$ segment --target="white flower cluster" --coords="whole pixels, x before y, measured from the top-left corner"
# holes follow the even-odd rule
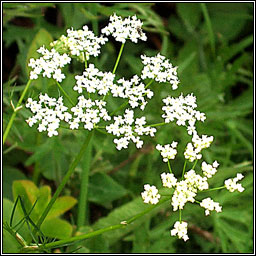
[[[109,116],[107,111],[105,107],[106,103],[105,101],[99,100],[92,101],[91,99],[86,99],[83,95],[78,97],[78,102],[76,106],[71,108],[71,110],[76,118],[72,119],[74,120],[69,122],[70,126],[70,129],[78,129],[80,122],[84,124],[84,128],[90,130],[92,130],[96,124],[98,124],[101,120],[101,118],[105,121],[111,120],[111,117]]]
[[[170,61],[160,54],[156,55],[158,56],[152,57],[148,57],[145,55],[141,55],[142,62],[144,65],[144,69],[143,67],[141,78],[144,79],[148,78],[153,79],[158,82],[168,82],[172,85],[172,89],[174,90],[178,88],[179,81],[177,75],[177,67],[172,67],[174,66],[170,63],[168,62]]]
[[[161,156],[163,157],[163,161],[166,162],[168,162],[169,159],[174,159],[177,153],[177,152],[176,148],[178,143],[174,141],[173,141],[171,145],[169,144],[163,146],[159,144],[156,147],[157,150],[161,152]]]
[[[88,68],[86,69],[80,77],[79,75],[75,76],[76,81],[77,79],[76,85],[72,88],[76,91],[78,91],[78,93],[82,93],[83,89],[83,88],[89,93],[93,93],[98,92],[99,95],[105,95],[110,91],[108,90],[112,87],[115,76],[115,75],[110,72],[101,72],[99,69],[95,68],[94,64],[90,64]]]
[[[43,71],[43,77],[47,76],[45,77],[52,78],[59,82],[61,82],[65,77],[66,76],[62,73],[60,68],[64,67],[67,64],[71,62],[71,58],[66,54],[65,53],[62,55],[58,53],[55,49],[51,49],[51,51],[50,51],[43,46],[36,51],[39,53],[43,55],[43,56],[38,59],[31,58],[29,63],[28,66],[29,66],[33,69],[30,73],[30,79],[37,79],[39,74]]]
[[[63,35],[57,40],[51,43],[51,46],[57,48],[61,47],[61,51],[65,50],[71,55],[79,57],[83,62],[84,60],[83,54],[84,54],[86,55],[86,59],[89,60],[89,57],[92,56],[97,57],[100,53],[100,49],[102,44],[103,46],[108,40],[109,39],[102,37],[104,36],[96,37],[92,31],[89,31],[88,26],[83,26],[83,30],[75,30],[72,28],[67,30],[67,36]]]
[[[196,200],[194,199],[197,194],[198,190],[202,191],[203,190],[208,189],[209,186],[206,177],[201,177],[200,175],[196,174],[194,170],[189,170],[184,176],[185,179],[180,181],[175,184],[175,189],[174,193],[172,197],[172,201],[171,203],[173,207],[173,211],[175,211],[179,209],[183,209],[185,205],[188,202],[192,202],[192,203]]]
[[[162,109],[165,113],[161,116],[165,119],[165,123],[169,123],[175,120],[176,118],[176,124],[179,125],[186,126],[189,135],[196,135],[197,133],[195,128],[195,124],[196,120],[201,121],[203,122],[206,118],[204,113],[202,113],[194,109],[197,107],[196,101],[196,97],[192,94],[188,95],[185,98],[182,93],[178,98],[171,97],[169,96],[162,101],[166,104],[162,108]]]
[[[63,105],[63,101],[62,97],[59,97],[57,101],[55,98],[48,97],[50,96],[46,95],[48,94],[42,95],[43,94],[39,95],[39,102],[35,101],[34,101],[30,98],[28,98],[26,106],[28,108],[30,108],[31,112],[35,114],[34,116],[26,120],[26,121],[31,128],[35,123],[40,122],[38,129],[39,132],[46,131],[47,129],[48,135],[50,138],[54,135],[58,135],[57,129],[59,128],[60,120],[64,120],[67,122],[72,118],[71,114],[65,111],[69,109]]]
[[[173,187],[177,184],[177,180],[174,175],[175,174],[169,173],[162,173],[161,175],[162,183],[164,187],[172,188]]]
[[[177,221],[176,221],[174,225],[174,229],[171,230],[171,236],[176,236],[176,234],[179,238],[185,240],[183,241],[187,241],[189,238],[187,234],[187,226],[188,226],[187,222],[181,221],[183,222]]]
[[[141,193],[142,198],[144,201],[144,203],[157,204],[159,202],[160,196],[158,192],[158,189],[154,186],[150,186],[149,184],[145,184],[144,187],[144,189],[145,191]]]
[[[120,150],[123,148],[127,148],[130,140],[131,140],[135,143],[137,148],[141,148],[143,144],[143,141],[139,139],[141,138],[138,136],[145,135],[149,135],[153,137],[157,129],[146,126],[145,127],[146,123],[145,117],[137,118],[135,121],[134,117],[134,113],[132,110],[126,109],[125,112],[124,117],[120,116],[115,116],[114,118],[115,122],[107,126],[106,127],[107,132],[122,138],[118,139],[114,139],[114,143],[117,145],[116,149]]]
[[[108,92],[111,92],[112,96],[121,98],[128,99],[131,107],[134,108],[139,106],[143,111],[147,103],[144,97],[152,98],[153,92],[149,89],[145,89],[145,86],[137,75],[133,76],[130,80],[126,80],[122,78],[117,81],[118,85],[114,83],[115,75],[110,72],[102,72],[96,68],[93,64],[90,64],[88,68],[87,67],[81,76],[78,75],[74,78],[77,80],[76,84],[73,89],[79,93],[83,93],[82,92],[84,88],[88,93],[93,93],[97,92],[100,95],[107,95]]]
[[[237,191],[242,192],[244,191],[244,189],[241,184],[238,184],[236,183],[244,177],[241,173],[238,173],[236,178],[225,180],[225,187],[231,192],[233,192],[237,190]]]
[[[200,153],[202,149],[207,148],[210,146],[213,140],[213,136],[206,137],[208,136],[203,134],[201,139],[197,134],[195,134],[192,139],[193,145],[192,143],[188,143],[186,147],[186,149],[184,153],[185,158],[192,162],[197,159],[197,160],[201,159],[202,155]]]
[[[205,214],[206,216],[210,214],[210,211],[216,210],[214,211],[219,212],[223,211],[222,210],[222,207],[220,206],[218,202],[214,202],[211,198],[206,198],[205,200],[204,198],[200,204],[200,206],[206,209],[205,212]]]
[[[142,30],[141,28],[143,24],[141,20],[137,19],[136,15],[126,18],[123,21],[122,17],[118,16],[114,14],[110,17],[110,21],[108,25],[100,31],[108,36],[108,35],[112,35],[115,39],[115,40],[120,42],[125,43],[127,39],[130,39],[132,42],[137,43],[139,39],[144,41],[148,40],[145,34]]]
[[[200,151],[203,149],[210,147],[210,146],[213,141],[213,136],[202,135],[201,139],[196,133],[192,138],[192,141],[195,148]]]
[[[123,78],[118,80],[117,83],[121,84],[121,86],[119,85],[114,85],[111,89],[112,95],[115,97],[127,98],[129,101],[129,105],[133,108],[140,106],[140,110],[144,110],[147,103],[147,102],[144,97],[145,96],[150,99],[153,95],[153,93],[150,89],[146,89],[145,86],[137,75],[136,75],[131,78],[131,80],[126,80]]]
[[[211,178],[217,171],[217,169],[216,169],[219,165],[217,161],[214,161],[212,165],[205,163],[207,162],[202,162],[202,164],[201,168],[203,172],[203,173],[207,178]]]

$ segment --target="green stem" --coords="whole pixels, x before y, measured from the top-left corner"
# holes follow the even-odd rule
[[[183,210],[179,209],[179,220],[181,224],[182,216],[182,211]]]
[[[87,69],[87,65],[86,52],[82,52],[84,60],[85,69]]]
[[[155,79],[151,79],[151,80],[145,87],[146,90],[151,84],[154,80]]]
[[[169,123],[162,122],[162,123],[153,124],[147,125],[146,126],[146,127],[150,126],[151,127],[155,127],[165,125]]]
[[[167,164],[168,162],[168,166],[170,173],[172,173],[171,166],[168,158]]]
[[[182,179],[183,181],[184,177],[186,166],[187,160],[185,160],[183,168],[182,177]]]
[[[28,89],[32,81],[31,78],[27,83],[23,92],[18,102],[10,119],[4,133],[3,138],[3,146],[6,140],[13,123],[14,120],[16,116],[16,114],[21,104],[24,97],[25,96]]]
[[[128,102],[129,101],[125,102],[115,110],[109,115],[112,116],[121,109],[125,107],[126,107],[127,104],[128,106]]]
[[[86,211],[87,203],[88,185],[89,175],[91,158],[92,140],[90,140],[90,141],[88,144],[88,148],[86,152],[85,153],[85,160],[83,164],[84,165],[82,169],[81,178],[80,191],[80,195],[78,203],[78,210],[77,223],[77,227],[78,229],[82,226],[86,224]]]
[[[92,20],[92,27],[95,35],[98,35],[98,19],[96,18]],[[91,11],[94,16],[97,16],[97,7],[93,2],[91,5]]]
[[[215,39],[213,31],[211,22],[208,11],[207,10],[206,4],[204,3],[200,3],[201,8],[203,13],[204,18],[206,22],[206,26],[208,31],[210,43],[213,56],[214,58],[215,54]]]
[[[75,106],[74,102],[72,100],[62,87],[56,80],[57,85],[60,90],[69,101],[73,106]]]
[[[193,171],[195,167],[198,161],[198,160],[197,158],[192,168]]]
[[[82,157],[86,151],[88,147],[88,145],[91,139],[93,132],[90,132],[87,136],[84,143],[81,148],[80,151],[74,160],[71,164],[68,171],[67,172],[62,181],[58,187],[51,200],[48,204],[46,208],[40,218],[37,223],[37,228],[40,229],[41,224],[42,224],[53,205],[63,189],[78,164]],[[34,230],[33,233],[34,235],[36,232],[36,230]]]
[[[144,211],[132,217],[126,221],[122,221],[120,224],[114,225],[104,228],[85,234],[77,236],[70,238],[64,239],[54,242],[48,243],[43,245],[36,249],[48,249],[65,246],[70,244],[74,242],[76,242],[89,238],[96,236],[109,231],[118,229],[125,228],[130,224],[139,218],[143,216],[165,202],[169,200],[169,198],[163,198],[158,204],[150,206]]]
[[[39,175],[40,177],[40,170],[39,161],[36,161],[35,165],[32,179],[35,184],[38,185]],[[38,147],[41,143],[42,134],[41,133],[37,133],[36,138],[36,147]]]
[[[226,188],[226,186],[222,186],[220,187],[214,188],[201,191],[199,192],[207,192],[211,191],[218,190],[225,188]]]
[[[124,42],[121,46],[117,59],[112,73],[115,74],[118,64],[120,60],[121,55],[125,44]]]

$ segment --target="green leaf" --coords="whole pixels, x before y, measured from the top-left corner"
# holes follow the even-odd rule
[[[74,197],[68,196],[64,196],[62,197],[58,197],[53,206],[49,212],[46,219],[50,219],[55,218],[61,215],[72,208],[77,202],[77,201]]]
[[[190,35],[187,31],[184,25],[179,19],[174,16],[171,16],[168,21],[168,27],[172,34],[174,34],[178,39],[182,40],[182,41],[187,39],[189,36]]]
[[[80,29],[80,28],[86,21],[83,11],[80,9],[82,8],[84,4],[82,3],[66,3],[64,4],[59,4],[58,6],[60,9],[65,23],[65,27],[68,28],[72,27],[75,29]]]
[[[142,223],[135,231],[134,229],[133,246],[132,253],[142,253],[147,251],[147,248],[150,243],[149,238],[149,227],[148,223]]]
[[[51,188],[48,186],[43,186],[39,188],[38,195],[37,199],[38,197],[37,203],[34,210],[37,212],[38,216],[40,216],[43,211],[47,206],[51,198]]]
[[[12,25],[8,25],[6,30],[3,33],[3,38],[6,44],[6,47],[8,47],[13,43],[18,41],[19,40],[24,40],[27,42],[31,42],[33,39],[35,32],[35,30],[30,28],[16,26]]]
[[[225,3],[221,2],[223,3],[206,3],[208,11],[209,9],[209,14],[211,18],[213,29],[215,32],[225,38],[225,40],[231,40],[235,38],[243,29],[246,23],[246,21],[251,19],[253,15],[252,13],[250,16],[248,7],[243,3],[234,3],[236,4]]]
[[[4,253],[18,253],[21,246],[13,236],[8,232],[4,229],[3,230],[3,249]],[[3,223],[7,222],[9,224],[14,204],[14,203],[9,200],[10,199],[3,198]],[[23,216],[16,210],[14,214],[13,221],[13,225],[17,224],[22,218]],[[19,230],[19,234],[24,238],[29,236],[28,232],[25,228],[25,226],[24,226],[20,229]]]
[[[3,196],[11,200],[13,199],[12,194],[12,185],[14,180],[22,180],[26,179],[26,177],[20,170],[10,166],[3,166]]]
[[[89,201],[97,203],[102,205],[106,207],[109,207],[111,202],[124,196],[127,195],[128,191],[120,185],[113,179],[107,175],[103,173],[96,173],[89,179],[88,198]]]
[[[253,42],[253,35],[251,35],[249,36],[237,43],[235,43],[228,47],[222,50],[223,60],[225,62],[229,60],[237,54],[243,51],[246,47],[250,46]]]
[[[188,31],[188,32],[192,33],[198,25],[200,21],[201,17],[201,13],[200,6],[196,3],[178,3],[177,6],[177,12],[183,21]]]
[[[35,184],[32,182],[28,180],[21,180],[17,181],[14,181],[13,184],[12,188],[13,190],[13,197],[15,201],[19,195],[20,196],[24,204],[24,206],[27,212],[29,212],[35,202],[37,198],[38,192],[39,191]],[[35,214],[35,211],[33,211],[30,217],[34,219],[34,218],[38,218],[37,214]],[[19,204],[17,208],[20,210],[20,213],[24,213],[23,212]]]
[[[78,245],[80,245],[84,246],[89,249],[90,252],[97,253],[108,253],[112,252],[109,249],[109,245],[108,241],[101,235],[99,235],[94,237],[93,237],[80,242]],[[79,228],[79,232],[78,230],[77,235],[85,234],[93,231],[91,227],[87,226],[82,226],[84,227]]]
[[[39,190],[33,182],[26,180],[22,180],[20,181],[15,181],[13,184],[13,190],[14,200],[19,195],[24,203],[25,208],[28,212],[36,201],[36,204],[30,216],[35,223],[39,218],[44,210],[47,206],[51,198],[51,190],[49,186],[42,186]],[[64,196],[58,198],[48,214],[46,219],[52,219],[57,217],[64,213],[70,209],[76,204],[77,200],[70,196]],[[19,206],[20,213],[24,213],[23,212]]]
[[[49,237],[51,238],[64,239],[72,236],[72,227],[67,221],[59,219],[60,218],[53,218],[51,219],[46,219],[41,226],[41,229],[44,235]]]
[[[7,198],[3,198],[3,222],[7,222],[9,225],[10,221],[11,215],[13,209],[14,203],[8,199]],[[22,217],[22,215],[18,213],[20,212],[15,212],[13,220],[13,224],[15,225]]]
[[[142,201],[141,197],[139,197],[128,203],[114,210],[106,217],[102,218],[98,221],[92,226],[93,230],[95,230],[113,225],[119,224],[119,223],[132,217],[146,210],[149,206]],[[113,244],[124,236],[132,231],[138,227],[143,222],[147,220],[160,211],[167,207],[169,207],[169,202],[167,202],[154,209],[149,213],[143,216],[143,218],[139,218],[126,228],[124,229],[120,229],[114,230],[111,232],[107,232],[103,234],[102,235],[104,239],[108,241],[111,246]]]
[[[19,253],[21,248],[21,246],[13,236],[4,229],[3,230],[3,253]]]

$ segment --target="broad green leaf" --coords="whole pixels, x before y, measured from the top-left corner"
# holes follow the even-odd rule
[[[3,230],[3,249],[4,253],[18,253],[21,246],[17,241],[9,232],[4,229]],[[3,223],[7,222],[9,226],[10,220],[13,209],[14,203],[9,200],[10,199],[3,198]],[[16,225],[23,217],[16,208],[16,211],[14,212],[13,221],[12,225]],[[20,230],[19,228],[19,233],[23,238],[24,239],[29,236],[29,232],[24,225]]]
[[[46,142],[42,144],[37,146],[37,147],[34,154],[33,154],[26,160],[25,165],[28,166],[40,160],[48,153],[49,153],[54,146],[54,140],[50,139],[49,139],[45,141]]]
[[[18,181],[14,181],[13,184],[12,188],[13,190],[13,197],[15,201],[19,195],[20,196],[24,204],[24,207],[28,213],[37,199],[38,191],[39,191],[35,184],[31,181],[27,180],[20,180]],[[37,217],[34,210],[31,215],[32,216],[35,218],[39,217],[38,216]],[[20,206],[18,206],[21,212],[22,214],[23,212]]]
[[[89,179],[88,198],[89,201],[97,203],[102,205],[106,207],[110,206],[111,202],[124,196],[127,195],[128,191],[120,185],[113,179],[109,176],[103,173],[96,173]]]
[[[7,29],[3,32],[3,38],[6,44],[6,47],[9,47],[11,44],[16,42],[17,41],[22,39],[26,41],[27,42],[31,42],[33,39],[35,32],[35,30],[30,28],[16,26],[12,25],[8,25]]]
[[[150,243],[149,236],[149,227],[148,222],[144,222],[146,223],[142,223],[138,228],[134,230],[133,245],[132,253],[142,253],[147,251],[147,247],[148,247]]]
[[[34,210],[39,214],[37,215],[41,215],[41,214],[47,206],[50,201],[51,197],[51,190],[50,186],[43,186],[39,188],[38,194],[38,198],[37,203]]]
[[[4,254],[8,253],[9,254],[20,253],[21,246],[13,236],[4,229],[3,230],[3,235],[2,239],[3,245],[3,252]]]
[[[141,197],[139,197],[128,203],[114,210],[106,217],[102,218],[99,220],[92,226],[93,230],[95,230],[113,225],[119,224],[123,221],[128,219],[144,211],[149,207],[148,205],[143,203]],[[110,246],[127,234],[137,228],[140,224],[146,220],[147,220],[160,211],[168,206],[169,206],[169,202],[167,202],[156,208],[149,213],[140,218],[131,224],[126,227],[128,228],[114,230],[111,232],[107,232],[103,234],[102,235],[104,239],[108,240]]]
[[[74,197],[68,196],[58,197],[57,199],[49,212],[47,216],[47,219],[50,219],[55,218],[61,215],[72,208],[77,202],[77,201]]]
[[[3,196],[11,200],[13,199],[12,194],[12,185],[14,180],[22,180],[26,179],[25,175],[18,169],[15,168],[10,166],[3,166]]]
[[[60,218],[54,218],[50,219],[46,219],[41,226],[41,229],[44,235],[52,238],[63,239],[70,237],[71,237],[72,233],[72,226],[67,221],[59,219]]]
[[[28,212],[36,201],[36,204],[30,216],[33,220],[35,222],[38,220],[44,210],[47,206],[51,198],[51,190],[49,186],[43,186],[38,189],[33,182],[27,180],[15,181],[13,184],[13,192],[15,200],[19,194],[20,195],[24,203],[26,211]],[[58,197],[47,216],[47,220],[48,219],[56,218],[70,209],[76,204],[77,200],[70,196]],[[19,208],[22,214],[24,212]]]
[[[64,19],[65,24],[65,28],[69,28],[72,27],[75,29],[79,29],[83,26],[82,25],[86,23],[87,21],[85,18],[84,14],[81,9],[82,8],[84,4],[82,3],[65,3],[63,4],[58,5],[58,6],[60,9]]]
[[[101,235],[87,239],[83,241],[82,241],[77,245],[80,245],[85,246],[90,252],[97,253],[108,253],[112,252],[109,249],[109,242]],[[87,234],[85,233],[91,232],[94,230],[90,227],[88,226],[84,226],[80,228],[76,235]]]

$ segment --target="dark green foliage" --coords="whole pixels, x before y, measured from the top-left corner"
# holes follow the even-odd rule
[[[199,133],[215,136],[211,147],[203,151],[203,160],[211,163],[216,159],[220,164],[217,174],[210,180],[211,188],[222,186],[225,179],[236,176],[239,171],[246,177],[241,182],[245,189],[243,193],[230,193],[226,191],[216,191],[198,194],[199,200],[209,196],[223,206],[223,212],[204,216],[204,210],[197,205],[187,204],[181,217],[189,223],[188,234],[190,238],[186,243],[170,236],[170,230],[178,217],[168,202],[139,219],[125,229],[118,229],[60,249],[64,253],[143,253],[252,253],[253,249],[253,72],[253,3],[160,3],[71,3],[3,3],[3,39],[6,52],[4,59],[8,58],[12,59],[11,65],[5,72],[5,80],[3,86],[3,131],[13,111],[10,102],[16,105],[28,77],[27,61],[42,44],[46,45],[65,33],[66,29],[72,27],[78,29],[87,24],[97,35],[113,13],[124,17],[136,14],[143,22],[148,41],[135,44],[127,42],[117,70],[117,76],[128,78],[135,74],[139,75],[142,69],[140,54],[154,55],[160,52],[171,60],[172,64],[178,67],[179,78],[181,82],[178,90],[173,92],[167,84],[153,84],[149,87],[154,91],[154,96],[143,113],[150,124],[162,122],[162,99],[168,95],[175,96],[193,93],[197,98],[198,110],[205,112],[207,119],[197,126]],[[160,174],[168,170],[155,148],[156,144],[168,144],[174,140],[179,142],[177,157],[171,164],[174,174],[180,178],[184,162],[183,151],[190,139],[184,127],[171,124],[159,128],[156,137],[145,140],[143,149],[139,151],[131,144],[127,150],[116,151],[112,137],[96,131],[92,142],[92,153],[88,192],[88,225],[75,230],[77,207],[72,208],[64,217],[50,220],[42,227],[47,239],[67,237],[73,231],[80,234],[117,224],[147,209],[140,197],[144,183],[154,184],[161,188]],[[84,131],[72,131],[63,128],[59,130],[59,136],[50,138],[27,125],[25,121],[32,114],[23,106],[16,117],[3,149],[3,201],[4,221],[8,222],[17,193],[13,199],[11,189],[25,179],[28,184],[37,183],[30,189],[38,190],[37,185],[42,189],[42,184],[48,184],[54,192],[67,171],[69,165],[76,156],[86,136]],[[120,45],[111,40],[101,48],[101,56],[90,60],[100,69],[112,72]],[[51,96],[57,97],[62,94],[51,79],[41,78],[32,84],[25,98],[31,97],[37,99],[39,92],[46,92]],[[61,85],[75,102],[77,93],[72,90],[74,83],[74,75],[82,73],[83,65],[73,61],[71,70],[64,70],[66,78]],[[80,162],[61,196],[71,196],[78,199],[83,161]],[[21,246],[11,234],[12,230],[10,226],[6,226],[9,231],[4,230],[4,253],[18,252]],[[21,208],[17,206],[14,218],[16,223],[25,215]],[[36,199],[23,202],[28,212],[32,207]],[[30,231],[24,226],[20,231],[24,238],[30,237]],[[110,105],[113,111],[124,101],[113,100]],[[31,218],[36,221],[39,207],[37,204]],[[72,207],[62,205],[63,212],[55,213],[57,217]],[[55,225],[63,228],[51,234],[51,227]],[[17,48],[17,55],[13,56],[10,49],[13,45]]]

